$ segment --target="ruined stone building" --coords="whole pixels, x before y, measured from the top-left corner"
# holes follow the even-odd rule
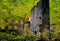
[[[34,8],[32,9],[30,17],[31,26],[30,27],[30,28],[33,33],[36,29],[37,30],[41,32],[41,31],[44,27],[48,27],[46,28],[49,29],[49,23],[50,25],[49,20],[49,1],[45,0],[40,0]]]

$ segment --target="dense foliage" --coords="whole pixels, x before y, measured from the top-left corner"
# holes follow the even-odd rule
[[[0,27],[6,27],[4,26],[11,24],[9,23],[13,23],[14,20],[18,20],[22,18],[23,19],[27,18],[28,17],[29,17],[31,10],[36,4],[37,6],[37,2],[40,0],[0,0]]]
[[[10,34],[2,33],[0,31],[0,41],[35,41],[40,38],[39,37],[38,35],[30,35],[32,36],[27,35],[15,36]]]
[[[60,0],[50,0],[50,24],[55,24],[54,27],[55,34],[58,34],[56,33],[60,32]]]

